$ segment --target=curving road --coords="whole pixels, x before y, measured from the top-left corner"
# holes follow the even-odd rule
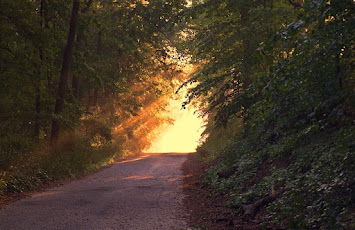
[[[82,179],[32,196],[21,200],[7,206],[4,210],[0,210],[0,229],[42,229],[123,229],[164,229],[189,229],[183,217],[182,204],[183,193],[182,188],[182,178],[181,165],[186,159],[186,154],[171,153],[169,154],[153,154],[115,164],[99,172]]]

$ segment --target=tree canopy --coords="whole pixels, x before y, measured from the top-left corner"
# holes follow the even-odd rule
[[[174,39],[181,20],[181,11],[186,1],[145,1],[77,0],[55,1],[39,0],[34,1],[22,0],[17,1],[3,0],[0,4],[0,89],[0,176],[0,194],[5,191],[20,191],[45,181],[86,172],[128,154],[137,154],[151,145],[152,132],[163,123],[172,121],[163,115],[167,102],[174,92],[176,86],[185,76],[181,72],[177,62],[178,53],[173,50]]]
[[[349,219],[352,214],[353,174],[352,166],[354,157],[354,65],[355,5],[353,1],[274,1],[204,1],[191,8],[189,26],[186,30],[192,35],[185,45],[190,51],[194,61],[201,67],[186,84],[197,81],[197,86],[191,90],[186,104],[199,99],[204,114],[208,116],[209,123],[205,134],[207,139],[198,150],[201,155],[211,159],[217,156],[221,161],[209,171],[207,175],[209,182],[215,189],[225,191],[232,207],[253,219],[255,214],[251,207],[266,210],[269,216],[262,219],[260,225],[290,229],[349,228]],[[270,190],[274,191],[271,198]]]
[[[173,78],[168,72],[175,63],[168,63],[167,49],[171,42],[169,36],[173,36],[173,32],[179,12],[183,5],[184,1],[155,1],[151,3],[139,1],[73,1],[33,1],[1,1],[1,21],[1,85],[3,89],[1,93],[2,135],[10,130],[23,130],[22,135],[47,139],[51,134],[53,139],[58,139],[60,126],[63,131],[74,129],[85,119],[99,119],[109,127],[113,127],[155,101],[162,96],[167,94],[172,85],[167,82]],[[73,18],[75,10],[78,19]],[[52,134],[49,133],[52,126]]]
[[[195,102],[201,115],[208,121],[203,142],[197,151],[205,160],[219,159],[217,163],[206,172],[206,179],[213,188],[226,196],[230,206],[238,211],[242,220],[240,227],[252,223],[255,228],[292,229],[351,229],[354,216],[354,119],[355,5],[353,0],[204,0],[200,1],[166,0],[147,1],[143,0],[0,0],[0,176],[0,193],[20,191],[43,182],[90,171],[126,154],[140,152],[150,145],[152,132],[163,123],[172,121],[163,115],[168,100],[177,89],[191,85],[183,108]],[[195,72],[187,78],[181,66],[187,63],[194,65]],[[257,212],[262,214],[258,223],[252,221]]]

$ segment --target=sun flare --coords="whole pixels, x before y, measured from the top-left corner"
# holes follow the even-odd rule
[[[172,99],[169,104],[169,116],[175,120],[174,124],[171,125],[167,124],[163,125],[158,131],[157,137],[150,148],[146,152],[152,153],[173,152],[194,152],[199,143],[199,140],[204,129],[203,127],[205,123],[204,123],[203,119],[196,114],[194,114],[194,109],[188,108],[183,110],[181,104],[182,106],[183,99]]]

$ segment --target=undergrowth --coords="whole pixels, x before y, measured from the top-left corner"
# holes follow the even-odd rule
[[[88,131],[84,130],[68,133],[66,137],[61,138],[56,147],[49,147],[46,141],[40,141],[26,138],[17,134],[7,136],[0,140],[1,159],[0,160],[0,196],[11,193],[19,193],[27,190],[31,190],[48,183],[67,178],[71,178],[92,172],[108,164],[113,162],[115,158],[120,158],[122,152],[120,147],[107,133],[111,133],[101,127],[94,132],[93,130]],[[17,147],[10,144],[15,143]],[[8,139],[15,139],[13,141]]]
[[[207,124],[206,128],[202,136],[209,140],[202,143],[197,149],[197,151],[204,161],[213,161],[219,157],[221,151],[231,144],[233,137],[239,133],[243,126],[242,119],[235,119],[226,127],[218,129],[214,129],[215,124],[212,120]]]
[[[242,205],[250,204],[268,195],[272,186],[278,195],[275,200],[262,208],[267,214],[260,228],[269,224],[285,229],[350,229],[355,227],[351,222],[354,217],[354,205],[355,177],[353,168],[355,156],[355,127],[351,126],[322,129],[315,127],[299,131],[294,131],[280,138],[277,142],[258,141],[254,139],[262,139],[263,135],[256,136],[243,134],[235,135],[226,147],[219,152],[218,163],[208,170],[205,177],[209,184],[217,191],[222,191],[228,194],[229,201],[227,205],[241,212]],[[234,167],[234,173],[225,178],[218,174]],[[207,139],[206,143],[216,141],[212,135],[211,140]],[[202,149],[209,145],[204,145]]]

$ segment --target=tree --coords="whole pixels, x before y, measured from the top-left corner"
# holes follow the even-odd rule
[[[279,58],[279,53],[283,50],[279,45],[275,46],[271,53],[262,53],[261,49],[266,40],[272,39],[273,34],[285,26],[288,21],[295,17],[296,13],[289,4],[282,1],[205,1],[204,3],[195,5],[189,12],[192,18],[190,23],[191,31],[195,34],[187,44],[196,63],[200,64],[201,68],[189,82],[198,82],[198,85],[190,91],[190,99],[204,97],[206,114],[214,114],[219,124],[225,124],[233,113],[244,117],[245,111],[253,104],[253,99],[248,94],[248,89],[258,77],[262,73],[268,72],[273,68],[271,67]],[[189,99],[186,103],[190,103]]]
[[[58,97],[56,100],[55,106],[54,115],[58,116],[63,110],[64,103],[66,91],[72,60],[73,51],[75,40],[76,30],[78,21],[80,2],[79,4],[79,0],[74,0],[73,3],[72,13],[71,17],[67,43],[65,48],[62,66],[58,88]],[[57,116],[52,122],[51,141],[54,145],[59,136],[60,130],[60,123]]]
[[[96,120],[112,130],[141,111],[143,107],[148,107],[156,102],[162,106],[165,104],[159,101],[159,96],[165,97],[169,93],[173,91],[169,82],[172,78],[171,71],[175,64],[169,63],[167,52],[170,48],[180,12],[184,5],[184,1],[155,1],[148,4],[141,1],[75,1],[45,0],[29,1],[25,0],[15,1],[3,0],[1,4],[1,33],[0,84],[3,89],[0,93],[1,114],[0,133],[1,131],[0,146],[3,150],[1,155],[14,157],[37,143],[56,142],[60,136],[64,138],[78,128],[86,125],[88,120]],[[13,142],[26,144],[15,151]]]
[[[207,157],[219,156],[218,164],[209,170],[206,175],[212,187],[227,192],[230,205],[245,215],[239,227],[254,225],[253,221],[248,220],[259,209],[267,213],[262,221],[262,227],[256,223],[255,228],[315,229],[344,229],[351,228],[353,208],[351,204],[353,180],[351,176],[354,172],[352,165],[354,157],[354,109],[352,105],[354,94],[354,24],[355,6],[353,1],[333,1],[302,1],[302,5],[295,1],[233,1],[239,9],[246,10],[235,17],[236,24],[233,29],[219,27],[218,30],[212,30],[212,25],[230,25],[235,11],[225,14],[230,8],[224,11],[214,11],[218,6],[222,8],[230,3],[229,1],[217,1],[205,2],[200,9],[204,9],[197,20],[195,26],[197,36],[210,37],[212,47],[207,43],[200,44],[196,38],[192,42],[197,49],[191,48],[193,55],[203,61],[201,70],[192,80],[199,83],[191,92],[191,97],[203,97],[207,102],[209,135],[205,143],[198,150],[202,155],[211,152]],[[231,70],[237,67],[239,71],[235,78]],[[237,80],[241,80],[239,88],[232,83]],[[250,80],[245,87],[245,72]],[[229,56],[229,49],[239,52]],[[269,190],[276,192],[277,196],[273,197]],[[235,36],[234,40],[226,31]],[[216,6],[209,9],[208,4]],[[246,52],[252,56],[245,57]],[[218,33],[224,29],[223,34]],[[237,41],[229,43],[225,41]]]

